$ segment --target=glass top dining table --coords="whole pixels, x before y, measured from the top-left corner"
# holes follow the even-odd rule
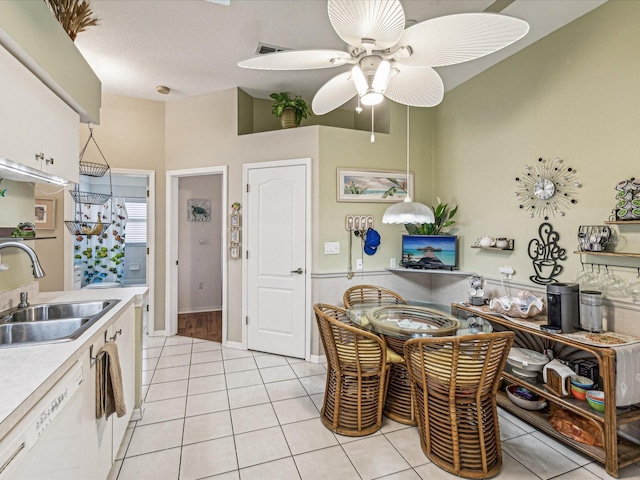
[[[432,303],[413,301],[409,301],[409,305],[390,303],[369,303],[355,304],[346,310],[348,318],[356,324],[369,331],[391,337],[405,340],[417,337],[454,336],[493,332],[491,324],[479,317],[471,317],[463,319],[452,316],[450,306]]]

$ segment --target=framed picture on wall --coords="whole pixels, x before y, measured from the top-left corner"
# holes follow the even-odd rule
[[[236,244],[240,243],[240,231],[238,230],[231,230],[230,235],[230,242],[232,243],[236,243]]]
[[[240,257],[240,249],[239,245],[232,245],[230,248],[230,255],[231,259],[239,259]]]
[[[53,230],[55,227],[55,199],[49,198],[46,199],[42,198],[37,198],[35,201],[35,215],[34,224],[38,230]]]
[[[239,227],[240,225],[240,215],[238,214],[232,214],[230,217],[230,223],[231,227]]]
[[[337,168],[337,201],[342,202],[373,202],[396,203],[404,200],[407,195],[407,185],[412,192],[413,190],[413,173],[410,172],[408,177],[406,172],[398,171],[370,170],[352,170]]]
[[[192,222],[211,222],[211,201],[208,199],[188,199],[187,202],[187,221]]]

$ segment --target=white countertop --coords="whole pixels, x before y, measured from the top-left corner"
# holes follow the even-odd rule
[[[147,287],[130,287],[124,288],[85,290],[77,290],[62,292],[46,292],[29,299],[31,304],[116,299],[121,301],[117,304],[77,339],[69,342],[0,348],[0,441],[10,430],[61,377],[73,364],[90,344],[100,338],[105,328],[111,325],[123,310],[133,304],[141,304],[148,291]]]

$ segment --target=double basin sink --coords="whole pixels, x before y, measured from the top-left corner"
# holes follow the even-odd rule
[[[54,303],[33,305],[25,308],[13,308],[0,312],[0,348],[10,346],[23,346],[41,343],[55,343],[75,340],[121,300],[101,300],[99,301],[85,301],[65,303]]]

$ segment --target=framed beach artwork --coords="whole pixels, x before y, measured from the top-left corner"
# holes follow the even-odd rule
[[[370,170],[355,170],[343,169],[337,168],[337,201],[342,202],[373,202],[396,203],[403,200],[407,195],[407,186],[413,192],[413,173],[409,173],[408,178],[406,172],[398,171]]]
[[[35,201],[35,218],[34,223],[37,229],[51,230],[55,229],[55,199],[49,198],[37,198]]]

